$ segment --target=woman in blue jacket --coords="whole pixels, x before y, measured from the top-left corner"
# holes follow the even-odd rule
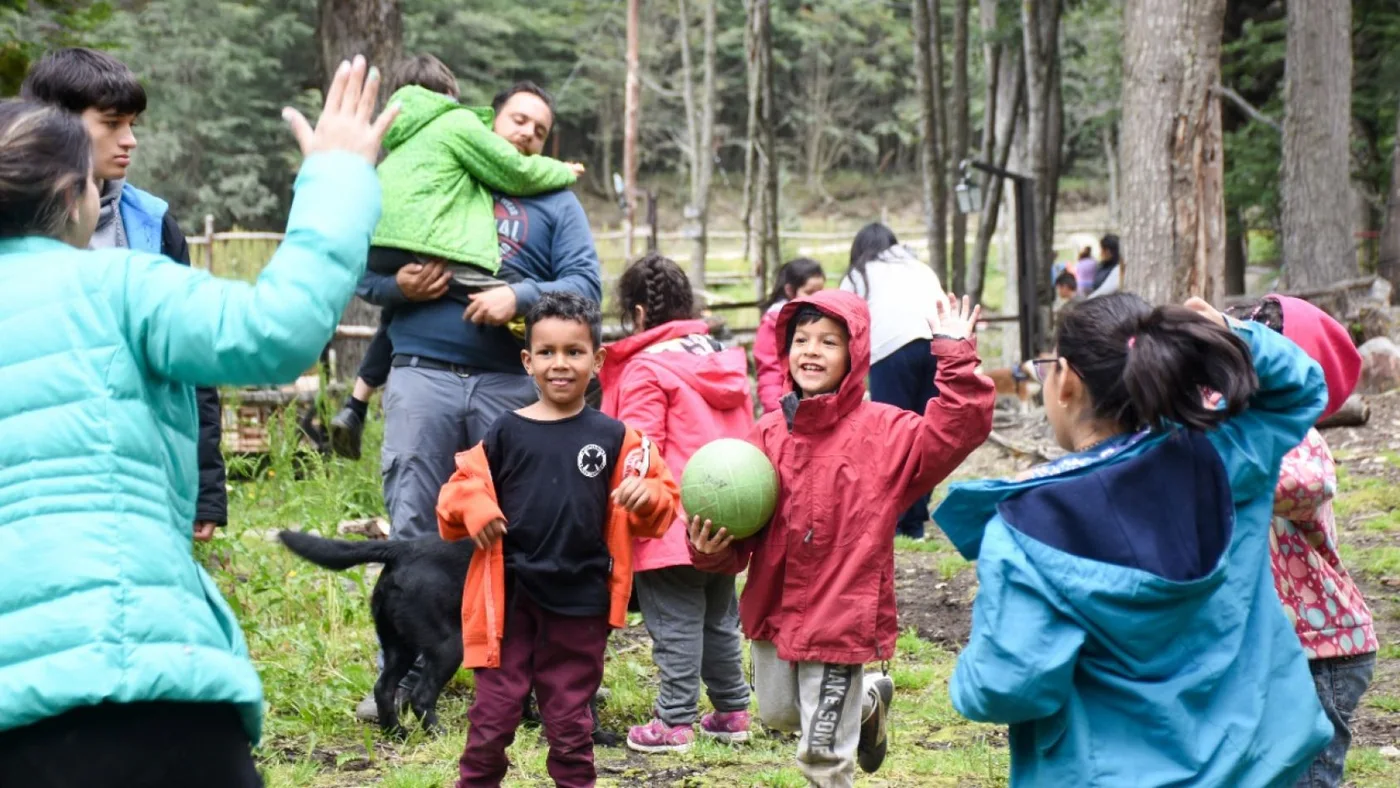
[[[305,155],[284,242],[255,284],[222,281],[148,253],[120,249],[86,251],[98,213],[89,139],[80,119],[59,109],[18,101],[0,104],[0,324],[0,786],[260,786],[249,748],[261,734],[262,688],[233,613],[191,553],[198,469],[195,386],[285,382],[315,362],[364,270],[369,239],[379,214],[379,189],[372,164],[393,111],[371,122],[378,81],[359,58],[338,71],[315,130],[293,110],[286,113]]]
[[[1182,306],[1152,307],[1132,294],[1114,294],[1077,305],[1060,323],[1054,358],[1036,361],[1057,442],[1072,454],[1011,480],[956,484],[934,517],[966,557],[978,559],[972,634],[950,681],[951,702],[966,718],[1010,725],[1013,786],[1290,786],[1332,737],[1331,725],[1311,692],[1307,663],[1273,590],[1267,547],[1273,495],[1282,457],[1302,439],[1328,400],[1321,369],[1295,345],[1259,325],[1233,323],[1198,298]]]

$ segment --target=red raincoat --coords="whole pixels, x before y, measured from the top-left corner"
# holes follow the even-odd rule
[[[754,423],[746,356],[742,348],[713,351],[704,320],[670,321],[611,344],[599,378],[603,393],[602,412],[645,434],[656,446],[675,478],[679,481],[691,456],[704,445],[718,438],[746,438]],[[633,571],[644,571],[691,563],[687,543],[684,513],[678,508],[675,523],[661,538],[638,538],[634,543]]]
[[[855,294],[829,290],[786,304],[776,324],[777,336],[786,336],[787,324],[801,304],[811,303],[848,326],[851,369],[835,394],[800,400],[790,427],[783,412],[766,414],[749,439],[761,448],[778,470],[780,488],[776,513],[765,530],[717,555],[691,553],[697,569],[735,573],[749,567],[740,605],[742,627],[748,638],[773,642],[781,659],[856,665],[892,656],[898,632],[894,585],[893,540],[898,514],[952,472],[990,434],[995,396],[993,382],[974,371],[979,362],[974,341],[934,337],[931,350],[938,358],[936,381],[939,395],[930,401],[923,415],[863,400],[870,363],[870,316],[865,302]],[[793,388],[789,375],[784,390]]]

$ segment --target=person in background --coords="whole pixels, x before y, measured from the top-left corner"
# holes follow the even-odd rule
[[[1099,268],[1099,262],[1094,258],[1092,246],[1085,246],[1080,250],[1078,259],[1075,264],[1073,271],[1076,278],[1079,295],[1086,298],[1093,290],[1093,283]]]
[[[137,145],[134,127],[147,105],[147,95],[131,69],[107,53],[85,48],[66,48],[47,54],[32,66],[20,89],[24,99],[58,106],[81,117],[93,145],[93,169],[99,185],[101,212],[89,247],[93,249],[123,248],[162,255],[187,267],[191,264],[186,239],[166,202],[130,184],[125,178]],[[195,540],[210,541],[216,528],[227,524],[226,470],[221,449],[222,409],[217,387],[198,386],[195,391],[200,423],[198,445],[199,492],[192,526]]]
[[[1084,299],[1079,292],[1077,280],[1075,274],[1068,272],[1063,272],[1055,279],[1054,284],[1058,300],[1056,309],[1064,309]]]
[[[55,107],[20,100],[0,103],[0,274],[9,284],[0,291],[6,338],[1,344],[0,433],[0,469],[0,478],[0,714],[0,785],[45,788],[140,786],[144,788],[255,788],[262,785],[250,748],[262,734],[263,688],[234,614],[192,552],[191,522],[196,508],[198,419],[194,386],[285,384],[317,360],[362,274],[381,199],[373,164],[395,109],[372,121],[379,78],[359,57],[337,69],[315,130],[293,109],[284,110],[304,155],[284,240],[255,283],[220,280],[156,254],[129,248],[89,249],[100,211],[92,142],[78,116]]]
[[[1273,527],[1268,536],[1275,589],[1308,659],[1317,695],[1335,731],[1331,742],[1296,783],[1296,788],[1339,788],[1343,783],[1346,755],[1352,739],[1350,721],[1373,676],[1379,646],[1370,610],[1362,593],[1341,561],[1332,502],[1337,486],[1336,466],[1327,442],[1314,426],[1303,441],[1284,457],[1275,494]],[[1363,362],[1346,328],[1311,303],[1287,296],[1268,296],[1256,302],[1234,306],[1229,311],[1232,316],[1261,323],[1296,343],[1321,366],[1327,385],[1328,405],[1319,418],[1323,419],[1340,409],[1356,386]]]
[[[850,252],[850,266],[839,288],[859,295],[868,303],[870,315],[870,398],[875,402],[890,404],[913,413],[922,413],[930,400],[938,395],[936,376],[937,357],[930,351],[932,335],[929,321],[936,317],[935,308],[946,299],[937,275],[906,246],[900,245],[894,233],[883,224],[871,223],[856,235]],[[915,500],[899,518],[897,533],[912,539],[923,539],[928,518],[929,496],[925,495]]]
[[[624,326],[631,326],[631,335],[607,346],[607,362],[600,374],[603,395],[602,410],[652,439],[673,474],[680,478],[691,456],[705,444],[720,438],[746,439],[754,424],[746,355],[742,348],[726,349],[711,337],[704,321],[695,318],[694,291],[685,273],[673,260],[651,253],[629,265],[618,280],[617,299]],[[653,644],[652,655],[661,678],[652,721],[629,730],[628,747],[643,752],[686,751],[693,745],[697,717],[701,735],[734,743],[749,739],[749,685],[744,676],[734,576],[696,571],[689,554],[683,513],[678,510],[676,519],[660,539],[635,539],[633,571],[638,601]],[[700,717],[698,708],[702,678],[715,711]]]
[[[1101,258],[1098,266],[1094,273],[1091,285],[1091,290],[1087,297],[1094,298],[1118,292],[1121,287],[1121,279],[1122,275],[1118,236],[1111,234],[1106,234],[1101,240]]]
[[[766,413],[777,410],[788,379],[786,359],[781,357],[776,328],[777,317],[783,305],[792,299],[816,293],[825,288],[826,276],[819,262],[808,258],[798,258],[787,262],[777,271],[773,290],[760,307],[763,311],[753,348],[760,408]]]

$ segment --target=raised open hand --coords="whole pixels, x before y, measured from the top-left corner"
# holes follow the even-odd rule
[[[383,137],[399,112],[398,106],[391,106],[373,120],[380,79],[378,69],[368,68],[365,59],[357,54],[352,62],[342,62],[326,95],[325,103],[314,129],[300,112],[290,107],[284,108],[282,116],[290,125],[304,156],[331,151],[345,151],[362,157],[372,165],[376,164]]]
[[[960,301],[955,295],[949,294],[945,300],[941,298],[935,301],[935,316],[928,321],[933,334],[958,339],[968,339],[975,335],[976,327],[981,315],[980,305],[972,306],[967,296],[963,296]]]

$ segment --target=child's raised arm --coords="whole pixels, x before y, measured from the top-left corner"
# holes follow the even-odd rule
[[[448,141],[453,154],[466,172],[484,185],[498,192],[512,196],[531,196],[560,189],[572,185],[577,179],[574,168],[565,163],[549,157],[524,155],[513,145],[497,134],[474,112],[469,111],[448,113],[453,120]]]
[[[960,306],[950,297],[948,309],[940,309],[940,318],[929,322],[933,329],[932,352],[937,358],[935,381],[938,394],[929,401],[922,416],[905,411],[888,411],[884,433],[888,438],[892,488],[901,495],[895,511],[902,511],[931,490],[966,459],[991,433],[996,388],[991,380],[975,371],[980,362],[976,350],[974,330],[981,309],[968,309],[965,297]]]

